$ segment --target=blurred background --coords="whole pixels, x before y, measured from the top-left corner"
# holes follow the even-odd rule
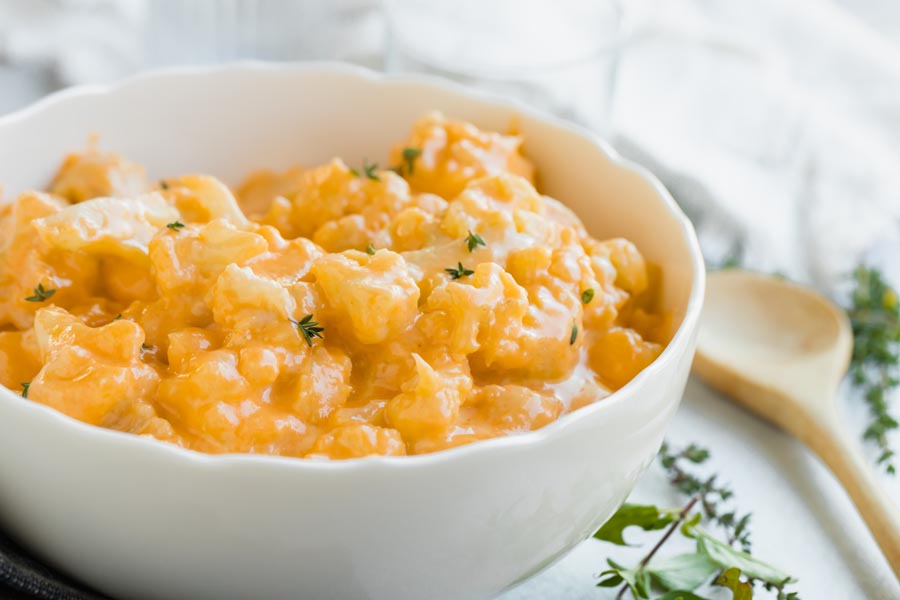
[[[0,0],[0,113],[11,111],[53,90],[75,84],[108,82],[146,68],[188,64],[212,64],[243,59],[348,61],[392,72],[423,72],[445,76],[522,100],[590,127],[657,172],[696,222],[709,263],[735,262],[809,281],[827,290],[839,290],[853,266],[861,260],[874,262],[896,250],[900,141],[900,3],[881,0],[517,0],[339,0]],[[896,280],[890,265],[880,265]]]

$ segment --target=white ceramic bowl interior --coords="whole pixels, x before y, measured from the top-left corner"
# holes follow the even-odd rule
[[[658,450],[667,424],[680,401],[692,357],[705,275],[692,227],[660,184],[643,169],[623,160],[583,130],[520,106],[433,79],[384,77],[358,68],[332,64],[277,66],[243,64],[207,70],[176,70],[141,76],[110,87],[79,88],[54,95],[25,110],[0,119],[0,177],[7,200],[26,188],[44,187],[65,153],[83,148],[91,134],[98,134],[102,146],[144,164],[153,178],[205,171],[233,183],[254,168],[323,163],[335,155],[357,163],[365,157],[385,163],[387,148],[403,137],[419,114],[435,108],[488,129],[505,130],[515,115],[526,138],[525,152],[538,166],[542,190],[571,206],[596,238],[625,236],[664,271],[663,302],[680,325],[670,345],[650,367],[609,398],[565,416],[539,431],[475,444],[430,455],[323,462],[248,455],[206,456],[133,436],[88,426],[0,389],[0,524],[45,560],[114,597],[137,598],[473,599],[491,597],[546,567],[586,537],[615,511]]]

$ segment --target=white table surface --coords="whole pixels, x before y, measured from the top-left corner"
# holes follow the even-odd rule
[[[692,379],[667,437],[674,446],[696,441],[711,450],[710,472],[716,472],[735,489],[735,505],[741,512],[754,512],[751,528],[755,554],[800,578],[796,588],[805,600],[900,599],[900,587],[851,503],[828,471],[801,445]],[[615,591],[595,587],[595,576],[606,567],[605,560],[608,556],[628,565],[638,561],[646,549],[617,547],[590,539],[545,572],[502,596],[502,600],[530,600],[559,599],[580,600],[614,598]],[[21,72],[0,66],[0,115],[19,107],[45,92],[47,84]],[[631,500],[674,507],[684,502],[669,487],[660,468],[655,464],[636,488]],[[842,400],[849,428],[861,430],[866,420],[862,402]],[[882,477],[895,499],[900,500],[900,480]],[[656,540],[655,533],[644,536],[631,530],[625,534],[628,540]],[[759,589],[756,598],[771,598],[775,596]]]

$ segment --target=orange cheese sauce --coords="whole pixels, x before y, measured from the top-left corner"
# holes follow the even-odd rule
[[[235,192],[211,176],[190,174],[151,184],[138,164],[94,149],[67,157],[47,192],[26,192],[0,210],[0,384],[88,424],[150,437],[207,453],[254,453],[339,459],[363,456],[416,454],[536,429],[621,387],[656,358],[667,339],[668,319],[654,309],[656,277],[632,242],[592,239],[572,211],[534,188],[534,168],[522,152],[522,137],[484,131],[435,113],[423,117],[391,152],[392,171],[367,165],[353,169],[338,158],[322,166],[254,173]]]

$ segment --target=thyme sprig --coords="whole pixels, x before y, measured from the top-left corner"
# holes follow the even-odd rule
[[[420,148],[414,147],[404,147],[401,153],[408,175],[412,175],[414,171],[415,160],[421,155],[422,151]]]
[[[635,567],[626,567],[611,559],[607,559],[608,568],[600,574],[599,587],[620,587],[616,598],[623,598],[628,592],[634,599],[650,599],[653,592],[662,591],[657,600],[708,600],[696,591],[700,587],[717,586],[730,590],[734,599],[752,600],[753,587],[760,582],[767,590],[776,591],[778,600],[799,600],[798,593],[786,588],[796,581],[787,574],[750,554],[749,514],[738,517],[736,511],[728,506],[734,495],[730,487],[717,483],[718,476],[700,476],[696,471],[710,458],[709,450],[694,444],[676,450],[664,443],[659,459],[670,483],[688,498],[684,506],[678,509],[661,509],[652,505],[625,504],[593,537],[615,544],[624,545],[623,531],[630,526],[637,526],[647,531],[666,529],[663,534]],[[676,531],[696,544],[695,552],[673,556],[659,556],[661,550]],[[707,527],[721,532],[716,536]]]
[[[33,295],[25,298],[26,301],[31,302],[44,302],[55,294],[56,290],[54,289],[44,288],[43,284],[39,283],[33,290]]]
[[[369,180],[380,181],[380,177],[377,175],[378,163],[368,163],[367,159],[364,159],[363,164],[362,172]],[[354,168],[350,168],[348,172],[357,177],[361,175],[360,171]]]
[[[855,287],[846,310],[851,323],[854,340],[854,345],[850,368],[851,381],[860,391],[869,408],[870,422],[863,435],[864,439],[874,444],[880,453],[876,461],[888,474],[895,474],[894,451],[890,444],[889,433],[898,428],[898,422],[889,410],[888,401],[891,392],[898,387],[898,365],[900,358],[900,306],[897,293],[884,279],[879,271],[861,264],[854,271],[853,276]]]
[[[473,252],[478,246],[486,246],[486,242],[484,240],[480,235],[469,230],[468,235],[465,239],[466,244],[469,252]]]
[[[733,492],[730,486],[718,483],[718,475],[714,474],[707,477],[699,477],[691,472],[687,465],[701,465],[709,459],[709,451],[693,443],[679,450],[673,450],[665,441],[660,450],[658,458],[666,473],[671,485],[684,495],[698,498],[706,519],[720,526],[727,533],[729,545],[738,543],[745,552],[750,552],[752,546],[748,527],[751,516],[751,512],[739,516],[735,511],[723,509],[724,504],[732,498]]]
[[[451,279],[456,280],[461,278],[467,276],[474,274],[474,270],[469,269],[465,268],[461,262],[458,262],[457,268],[448,268],[444,270],[450,275]]]
[[[317,321],[313,321],[313,314],[308,314],[299,321],[291,320],[292,323],[297,326],[304,340],[310,348],[312,347],[314,338],[324,339],[323,334],[324,330]]]

